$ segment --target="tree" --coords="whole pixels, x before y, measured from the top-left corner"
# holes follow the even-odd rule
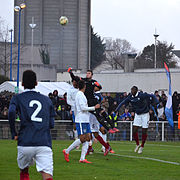
[[[94,33],[92,26],[91,28],[91,69],[93,69],[102,63],[105,59],[105,43],[104,45],[103,41],[100,36],[96,33]]]
[[[165,41],[162,42],[160,41],[157,42],[156,51],[156,67],[159,68],[163,68],[164,66],[164,62],[166,62],[167,63],[169,67],[174,68],[172,67],[176,67],[177,62],[173,59],[173,55],[172,50],[174,49],[174,45],[171,43],[169,46],[168,43]],[[151,45],[149,45],[144,48],[142,53],[136,58],[135,63],[135,68],[153,68],[154,66],[155,49],[155,45],[153,44]]]
[[[106,40],[106,61],[111,65],[112,69],[116,69],[120,68],[124,69],[125,61],[123,54],[136,53],[136,51],[127,40],[118,38],[114,40],[111,38],[107,39]]]

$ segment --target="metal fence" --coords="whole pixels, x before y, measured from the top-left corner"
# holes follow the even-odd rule
[[[155,121],[151,121],[149,125],[148,132],[148,140],[151,141],[180,141],[180,129],[178,129],[178,123],[174,122],[175,127],[174,128],[174,132],[167,121],[161,121],[157,122]],[[54,129],[51,130],[52,138],[52,139],[57,140],[68,140],[73,139],[73,128],[72,121],[68,120],[56,120]],[[118,127],[117,127],[120,131],[120,132],[112,134],[108,134],[108,140],[111,141],[132,141],[133,139],[132,135],[133,135],[132,131],[133,127],[133,122],[131,121],[118,121]],[[0,120],[0,139],[11,139],[11,137],[9,125],[8,120]],[[139,130],[139,136],[141,140],[141,136],[142,132],[140,127]],[[20,122],[16,122],[16,126],[17,130],[18,130]]]

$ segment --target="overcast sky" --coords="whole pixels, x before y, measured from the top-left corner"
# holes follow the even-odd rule
[[[155,32],[155,27],[159,35],[158,39],[162,41],[167,41],[170,45],[171,41],[175,46],[175,49],[180,49],[180,0],[91,0],[92,4],[91,8],[92,20],[92,26],[94,27],[94,31],[98,33],[102,37],[109,37],[125,39],[131,43],[133,47],[140,51],[146,46],[150,44],[154,43],[154,39],[153,35]],[[0,16],[6,21],[10,28],[13,27],[13,14],[14,0],[0,0]]]

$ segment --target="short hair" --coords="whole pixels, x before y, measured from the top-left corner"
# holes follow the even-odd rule
[[[72,83],[74,81],[78,83],[80,80],[81,79],[77,76],[74,76],[72,79]]]
[[[78,84],[79,90],[83,89],[85,85],[86,85],[84,80],[80,80]]]
[[[37,80],[36,73],[34,71],[30,70],[27,70],[23,72],[22,82],[24,87],[24,89],[34,89],[37,84]]]
[[[130,89],[136,89],[134,90],[138,91],[138,87],[136,86],[134,86]]]
[[[89,69],[88,68],[87,72],[91,72],[92,76],[93,74],[93,70]]]

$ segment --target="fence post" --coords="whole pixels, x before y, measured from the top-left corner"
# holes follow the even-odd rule
[[[162,141],[164,141],[164,123],[166,122],[162,122]]]
[[[130,141],[132,141],[133,128],[133,122],[130,122]]]

